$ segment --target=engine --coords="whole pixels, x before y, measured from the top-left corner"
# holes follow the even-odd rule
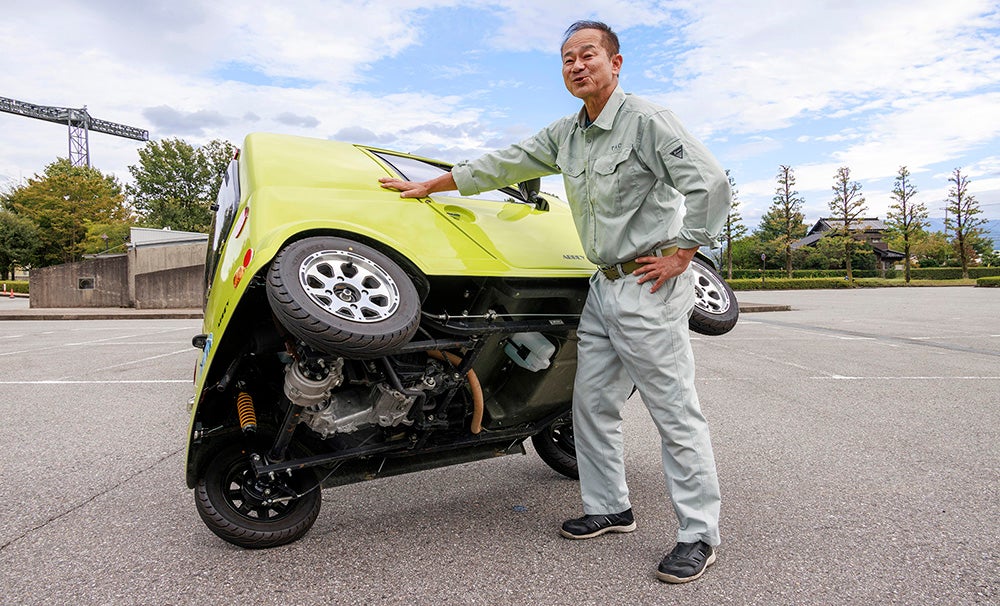
[[[430,361],[417,373],[409,373],[405,381],[405,388],[393,369],[386,369],[397,378],[394,382],[380,374],[355,384],[344,385],[343,359],[338,359],[336,363],[329,366],[330,373],[319,381],[313,381],[312,391],[303,389],[295,364],[291,364],[286,372],[285,391],[310,394],[299,399],[303,407],[299,421],[325,438],[338,433],[351,433],[370,426],[390,427],[409,426],[414,423],[409,413],[415,404],[424,400],[426,392],[439,389],[449,381],[442,365],[435,361]],[[289,395],[291,401],[297,401]]]

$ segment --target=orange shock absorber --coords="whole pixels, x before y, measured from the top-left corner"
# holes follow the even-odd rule
[[[255,411],[252,397],[247,392],[240,392],[237,398],[237,410],[241,427],[244,433],[252,433],[256,431],[257,425]]]

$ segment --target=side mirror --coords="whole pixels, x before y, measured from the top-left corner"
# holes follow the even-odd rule
[[[547,201],[539,195],[541,183],[541,178],[533,179],[518,183],[518,189],[524,199],[535,206],[539,210],[546,211],[550,209]]]

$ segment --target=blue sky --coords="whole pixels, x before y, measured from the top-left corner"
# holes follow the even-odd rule
[[[884,218],[897,167],[907,165],[932,216],[941,216],[952,170],[961,166],[987,218],[1000,219],[1000,8],[990,0],[747,1],[717,0],[624,3],[601,0],[508,1],[450,0],[239,2],[90,0],[11,2],[0,25],[0,96],[46,105],[87,107],[94,117],[148,129],[153,139],[179,137],[198,145],[218,137],[238,143],[248,131],[271,131],[368,143],[455,161],[512,143],[580,107],[562,85],[558,47],[564,27],[581,17],[603,19],[619,32],[624,58],[622,88],[670,107],[735,177],[745,223],[753,229],[771,202],[779,164],[793,166],[809,223],[827,214],[835,170],[846,165],[863,186],[870,215]],[[18,183],[68,151],[62,126],[0,113],[0,188]],[[127,181],[140,143],[92,133],[91,155],[94,165]],[[549,178],[544,189],[561,193],[559,178]]]

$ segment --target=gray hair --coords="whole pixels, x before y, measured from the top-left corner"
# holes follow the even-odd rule
[[[593,29],[601,32],[604,42],[604,47],[611,58],[620,53],[620,48],[618,36],[607,24],[599,21],[583,20],[574,23],[568,27],[564,34],[560,49],[564,47],[569,38],[579,31],[587,29]]]

